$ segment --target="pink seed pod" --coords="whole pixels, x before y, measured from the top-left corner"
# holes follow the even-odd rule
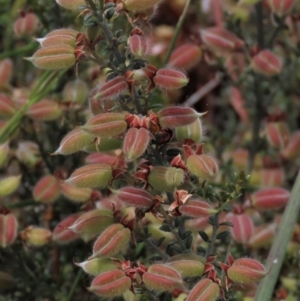
[[[281,121],[279,122],[269,122],[266,124],[265,131],[267,140],[270,146],[274,148],[282,149],[287,145],[289,138],[289,131],[288,126],[286,122]]]
[[[75,30],[67,28],[60,28],[62,29],[57,29],[52,31],[48,33],[45,37],[46,38],[54,36],[58,36],[62,35],[67,36],[71,36],[75,38],[76,38],[79,32]]]
[[[7,214],[0,214],[0,247],[5,248],[11,245],[15,240],[17,236],[18,226],[18,222],[16,218],[13,214],[9,213]]]
[[[150,135],[151,135],[147,129],[143,128],[130,128],[127,132],[124,138],[123,151],[125,155],[128,160],[134,160],[140,158],[145,152],[150,141]]]
[[[199,231],[205,229],[208,224],[209,217],[199,217],[201,218],[196,218],[190,219],[186,221],[185,222],[185,228],[190,231]]]
[[[265,210],[274,210],[282,208],[287,204],[290,197],[290,192],[285,189],[277,187],[278,188],[274,187],[275,188],[265,188],[258,191],[252,194],[250,198],[251,199],[251,203],[254,208],[258,210],[264,211]]]
[[[175,128],[175,134],[177,139],[181,142],[186,139],[188,139],[192,140],[196,143],[199,143],[201,140],[203,132],[202,125],[200,118],[197,118],[195,121],[187,125],[181,126]]]
[[[172,52],[168,65],[175,68],[184,69],[185,71],[189,71],[195,67],[196,66],[197,66],[201,59],[202,53],[201,48],[196,45],[191,43],[187,43],[182,45],[178,47]]]
[[[297,132],[292,133],[287,144],[283,150],[281,152],[282,157],[287,160],[293,160],[299,157],[300,155],[300,131],[295,131]]]
[[[260,281],[267,273],[264,266],[259,262],[256,260],[248,258],[242,258],[235,260],[232,265],[228,268],[227,274],[230,280],[235,283],[238,284],[244,285],[256,283]]]
[[[0,61],[0,87],[4,87],[8,86],[12,76],[13,65],[13,61],[9,58],[7,58],[5,59]],[[1,113],[1,109],[0,111]]]
[[[127,42],[130,52],[134,55],[139,56],[143,56],[147,54],[149,50],[148,43],[147,39],[145,38],[143,33],[138,29],[133,29],[133,30],[130,35]]]
[[[74,171],[69,178],[70,179],[65,180],[65,182],[79,188],[91,188],[104,187],[108,185],[108,184],[113,178],[112,168],[109,166],[105,164],[89,164],[91,165],[84,166]]]
[[[5,165],[8,159],[9,155],[9,143],[7,142],[3,144],[0,144],[0,170]]]
[[[147,272],[144,273],[142,277],[144,283],[148,289],[153,290],[158,292],[167,291],[171,292],[176,289],[179,289],[183,287],[183,282],[181,276],[179,272],[173,268],[167,265],[161,264],[153,264],[148,268]]]
[[[114,218],[112,210],[104,209],[96,209],[87,212],[83,214],[71,225],[66,229],[68,229],[78,234],[86,241],[88,241],[93,238],[114,223]]]
[[[283,186],[286,180],[286,178],[285,169],[282,167],[277,167],[273,168],[264,168],[260,170],[261,177],[260,186],[263,187],[278,187]]]
[[[56,180],[54,176],[50,175],[46,175],[37,182],[33,189],[33,197],[35,201],[47,204],[51,203],[58,199],[61,193],[60,186],[59,182]]]
[[[268,248],[272,243],[275,236],[276,229],[276,225],[274,222],[273,224],[265,225],[260,226],[255,228],[252,236],[247,243],[247,246],[255,250],[262,248]]]
[[[107,99],[97,98],[93,97],[97,94],[98,88],[97,86],[96,88],[92,89],[89,95],[89,108],[93,115],[98,115],[98,114],[110,112],[115,105],[115,101],[112,99]]]
[[[17,111],[17,107],[15,103],[12,101],[10,97],[3,93],[0,93],[0,117],[7,119],[11,118],[15,113]]]
[[[72,35],[52,35],[50,36],[36,39],[36,41],[40,43],[41,47],[45,48],[46,47],[64,46],[65,45],[75,48],[76,44],[76,36]]]
[[[232,214],[230,221],[233,225],[230,229],[231,234],[234,240],[239,243],[243,244],[247,244],[251,237],[252,237],[254,230],[254,226],[253,221],[250,216],[244,213],[240,214]]]
[[[247,64],[245,55],[242,53],[233,53],[229,55],[228,55],[225,62],[225,67],[229,75],[232,79],[232,80],[236,82],[238,80],[245,69],[246,64]]]
[[[219,210],[213,209],[213,207],[206,202],[201,200],[194,199],[190,199],[185,203],[178,208],[179,211],[182,215],[191,217],[196,218],[207,217],[217,213],[218,211]]]
[[[32,246],[39,247],[43,246],[50,242],[52,236],[52,232],[50,230],[43,228],[31,226],[28,226],[25,230],[21,231],[20,234],[21,238],[28,244]]]
[[[181,71],[174,69],[169,68],[165,68],[163,69],[159,69],[156,73],[153,79],[153,81],[157,87],[158,87],[163,90],[170,90],[179,89],[187,85],[188,81],[189,81],[185,73]]]
[[[91,153],[93,154],[89,154],[85,159],[85,163],[88,164],[106,164],[110,166],[114,166],[116,164],[117,160],[116,156],[111,155],[104,153]]]
[[[17,36],[21,36],[26,35],[32,36],[36,31],[40,23],[38,17],[33,13],[23,13],[23,15],[16,20],[14,24],[14,31]]]
[[[102,100],[114,98],[118,96],[121,93],[127,90],[128,90],[128,85],[126,80],[124,76],[119,76],[110,80],[104,84],[96,91],[94,96],[92,98],[97,99],[101,98]]]
[[[120,270],[112,270],[103,273],[99,275],[92,281],[91,286],[87,289],[97,295],[102,297],[109,298],[116,297],[122,295],[125,291],[129,289],[131,285],[131,280],[130,278],[126,276],[124,272]]]
[[[67,155],[72,154],[81,150],[87,145],[91,143],[95,140],[95,136],[93,136],[88,133],[82,129],[78,127],[73,130],[66,135],[60,143],[59,148],[51,155],[59,155],[57,154],[63,155]]]
[[[160,126],[163,128],[174,128],[187,125],[192,123],[202,115],[190,107],[186,107],[174,106],[172,107],[168,107],[161,110],[157,113],[158,118]]]
[[[89,91],[88,87],[85,81],[78,79],[77,79],[73,81],[70,81],[64,86],[63,91],[63,101],[68,102],[73,102],[82,105],[85,103],[88,97]]]
[[[125,0],[124,5],[125,3],[125,8],[127,11],[139,13],[137,12],[143,12],[145,11],[153,8],[161,2],[163,0],[143,0],[143,2],[142,2],[139,0]]]
[[[127,128],[127,124],[125,120],[125,116],[123,114],[119,113],[104,113],[94,117],[87,121],[87,123],[83,126],[81,128],[90,134],[99,137],[111,137],[119,135],[125,132]]]
[[[198,156],[196,155],[192,155],[188,157],[186,165],[188,169],[191,173],[199,178],[210,178],[215,177],[218,172],[218,166],[215,160],[211,157],[205,154],[202,154]]]
[[[278,16],[281,17],[286,15],[289,14],[295,5],[297,1],[295,0],[267,0],[267,2],[269,5],[273,13],[274,13]]]
[[[252,58],[252,61],[251,66],[254,71],[263,75],[268,76],[272,76],[276,75],[280,73],[282,69],[282,63],[280,59],[272,52],[269,50],[262,50]]]
[[[80,236],[76,233],[68,229],[68,227],[72,226],[76,220],[80,217],[81,213],[77,213],[69,216],[64,219],[54,228],[53,233],[53,241],[54,241],[60,244],[65,244],[75,240],[79,238]]]
[[[75,48],[68,45],[64,45],[62,46],[58,46],[42,48],[38,50],[34,53],[32,57],[24,58],[33,63],[37,67],[43,69],[54,70],[58,70],[71,67],[75,64],[76,60],[74,52]]]
[[[105,272],[106,272],[117,269],[117,265],[110,259],[106,258],[96,258],[88,260],[80,263],[76,263],[74,264],[82,268],[85,272],[86,273],[93,276],[96,276]]]
[[[215,26],[217,27],[212,27],[202,30],[201,31],[201,37],[205,45],[218,55],[229,55],[227,54],[241,49],[244,45],[244,41],[240,39],[234,34],[223,27],[219,27]]]
[[[24,164],[30,168],[35,167],[38,163],[42,162],[41,161],[39,150],[39,146],[35,143],[30,141],[22,141],[24,142],[19,142],[18,147],[15,153],[16,157]]]
[[[214,282],[210,279],[205,278],[201,280],[193,287],[186,300],[187,301],[215,301],[218,297],[220,293],[220,288],[218,284]]]
[[[153,204],[153,196],[148,192],[144,189],[141,189],[133,187],[124,187],[120,189],[111,191],[117,196],[117,197],[121,202],[127,206],[131,206],[139,208],[150,208]]]
[[[92,196],[93,192],[94,191],[90,188],[78,188],[66,183],[60,183],[60,186],[62,194],[68,199],[75,202],[80,203],[84,203],[90,200]]]
[[[13,193],[19,186],[21,179],[22,176],[20,175],[18,176],[11,176],[4,178],[0,180],[0,197],[4,197],[9,195]]]
[[[77,10],[82,6],[86,6],[86,4],[85,0],[56,0],[57,3],[64,8],[72,10]]]
[[[184,183],[185,175],[185,173],[183,169],[174,167],[168,167],[165,174],[165,180],[168,186],[173,187],[179,187],[180,185]]]
[[[249,122],[249,115],[245,105],[246,105],[245,99],[243,97],[240,90],[239,89],[235,87],[231,87],[231,93],[229,101],[235,111],[238,115],[242,122],[247,123]]]
[[[62,114],[62,109],[59,104],[53,101],[47,100],[42,100],[37,103],[31,106],[27,112],[26,115],[31,118],[38,121],[52,121],[58,119]]]
[[[103,257],[101,258],[109,257],[113,257],[119,253],[124,249],[125,249],[130,239],[131,233],[129,229],[124,227],[122,224],[113,224],[104,230],[102,234],[97,238],[93,247],[93,253],[90,259],[97,257]]]
[[[180,254],[173,256],[167,261],[167,265],[173,268],[179,272],[182,278],[195,277],[199,277],[203,275],[205,269],[206,259],[203,257],[193,254]]]

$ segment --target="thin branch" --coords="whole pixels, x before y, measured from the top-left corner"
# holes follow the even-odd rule
[[[71,301],[76,288],[81,277],[82,277],[83,271],[84,270],[80,269],[77,274],[72,286],[69,293],[67,298],[66,301]]]

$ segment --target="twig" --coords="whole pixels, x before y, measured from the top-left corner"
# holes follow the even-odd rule
[[[167,261],[169,258],[166,254],[159,249],[159,247],[157,247],[151,238],[147,238],[146,241],[148,245],[152,248],[161,256],[164,261]]]
[[[219,217],[219,213],[218,213],[214,215],[214,220],[212,236],[211,236],[209,244],[206,250],[205,258],[206,258],[211,255],[211,253],[213,249],[214,244],[216,240],[217,232],[219,225],[219,220],[218,222]]]
[[[83,273],[83,271],[84,270],[80,269],[77,274],[72,286],[69,293],[67,298],[66,301],[71,301],[77,285]]]

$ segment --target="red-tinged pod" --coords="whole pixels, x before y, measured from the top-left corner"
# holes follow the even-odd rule
[[[93,97],[97,94],[98,89],[97,87],[93,89],[92,89],[89,95],[89,107],[93,115],[96,115],[104,113],[110,112],[115,105],[115,101],[112,99],[107,99],[97,98]]]
[[[83,150],[84,151],[88,153],[102,152],[106,152],[113,151],[121,149],[122,145],[122,141],[121,138],[115,138],[105,137],[101,137],[101,139],[97,139],[96,142],[97,143],[92,143],[84,147]]]
[[[75,48],[76,41],[76,37],[75,37],[71,35],[53,35],[48,37],[40,38],[36,39],[40,44],[42,48],[49,47],[61,46],[65,45]]]
[[[210,205],[207,202],[199,200],[192,200],[190,199],[185,203],[178,208],[179,212],[183,215],[195,218],[207,217],[212,215],[218,212],[219,211],[215,209]]]
[[[233,108],[240,118],[242,122],[247,123],[249,122],[249,115],[245,104],[246,104],[245,100],[242,95],[241,91],[237,88],[235,87],[231,87],[231,93],[229,101]]]
[[[205,154],[202,154],[198,156],[196,155],[192,155],[188,157],[186,165],[189,171],[194,175],[200,178],[211,178],[215,176],[218,172],[218,166],[215,160],[211,157]]]
[[[276,75],[280,73],[282,69],[282,63],[280,59],[272,52],[269,50],[262,50],[252,58],[251,66],[254,71],[263,75],[268,76],[272,76]]]
[[[260,170],[261,177],[260,186],[263,187],[278,187],[283,186],[286,180],[286,178],[285,169],[282,167],[278,167],[274,168],[264,168]]]
[[[158,87],[163,90],[168,90],[179,89],[183,87],[187,84],[189,80],[184,72],[174,69],[169,68],[165,68],[163,69],[159,69],[156,73],[153,79],[153,81],[157,87]]]
[[[88,87],[85,81],[78,79],[77,79],[73,81],[70,81],[64,86],[63,91],[63,101],[76,103],[82,105],[85,103],[88,97],[89,91]]]
[[[164,128],[174,128],[187,125],[192,123],[198,118],[202,115],[193,109],[189,107],[186,107],[174,106],[172,107],[165,108],[161,110],[157,113],[157,114],[160,126]]]
[[[64,45],[62,46],[58,46],[42,48],[38,50],[34,53],[32,57],[24,58],[33,63],[37,67],[42,69],[53,70],[58,70],[71,67],[75,64],[76,60],[74,52],[75,48],[68,45]]]
[[[153,196],[148,192],[144,189],[141,189],[133,187],[124,187],[118,190],[114,190],[113,192],[121,202],[127,206],[131,206],[139,208],[150,208],[153,204]]]
[[[205,278],[201,280],[193,287],[186,300],[187,301],[215,301],[218,297],[220,293],[220,288],[218,284],[214,282],[210,279]]]
[[[200,61],[202,54],[201,48],[196,45],[191,43],[187,43],[182,45],[178,47],[172,52],[168,65],[170,66],[188,71],[192,69],[196,66],[197,66]]]
[[[265,225],[260,226],[255,228],[252,236],[247,243],[247,246],[255,250],[262,248],[268,248],[272,243],[274,239],[276,230],[276,225],[274,222],[273,224]]]
[[[233,214],[230,218],[230,222],[232,223],[233,227],[230,228],[231,234],[234,240],[239,243],[243,244],[247,244],[254,232],[254,226],[253,221],[250,216],[244,213],[240,214]]]
[[[0,247],[5,248],[13,244],[16,239],[18,231],[18,222],[16,218],[12,213],[7,213],[9,214],[0,214]]]
[[[128,39],[128,42],[127,42],[129,49],[131,53],[137,56],[143,56],[147,54],[149,50],[148,43],[147,39],[146,39],[141,31],[137,29],[134,29]]]
[[[14,24],[14,31],[17,36],[21,36],[26,35],[32,36],[36,31],[38,27],[40,22],[36,14],[29,12],[31,13],[27,13],[17,19]]]
[[[74,264],[82,268],[86,273],[90,275],[95,276],[102,274],[102,273],[117,269],[117,265],[110,259],[106,258],[96,258],[88,260],[80,263],[76,263]]]
[[[126,10],[132,12],[143,12],[145,11],[153,8],[163,0],[143,0],[142,2],[139,0],[125,0],[124,2]]]
[[[117,160],[116,156],[111,155],[104,153],[91,153],[93,154],[89,154],[85,159],[85,163],[88,164],[106,164],[110,166],[112,166],[116,164]]]
[[[99,98],[103,99],[101,100],[114,98],[124,91],[128,90],[128,85],[126,80],[124,76],[119,76],[110,80],[104,84],[99,87],[96,91],[94,96],[92,97],[95,99],[99,99]]]
[[[104,230],[102,234],[98,237],[94,244],[93,249],[93,254],[89,259],[97,257],[103,257],[101,258],[109,257],[113,257],[125,249],[131,237],[131,233],[129,229],[124,227],[122,224],[113,224]]]
[[[78,214],[73,214],[69,216],[64,219],[54,228],[52,237],[54,241],[60,244],[65,244],[80,238],[78,234],[73,231],[69,230],[68,227],[72,226],[76,220],[80,217],[81,213],[76,213]]]
[[[67,28],[60,28],[62,29],[57,29],[52,31],[48,33],[45,37],[46,38],[54,36],[61,36],[59,35],[71,36],[75,38],[76,38],[79,32],[75,30]]]
[[[251,198],[251,203],[254,208],[258,210],[274,210],[282,208],[288,203],[290,196],[290,192],[283,188],[275,187],[273,188],[265,188],[258,191],[252,194],[250,198]]]
[[[125,291],[129,289],[131,285],[131,280],[130,278],[126,276],[124,272],[120,270],[112,270],[103,273],[99,275],[92,281],[91,285],[88,289],[88,290],[101,297],[109,298],[116,297],[122,295]]]
[[[127,124],[125,120],[125,116],[123,114],[119,113],[103,113],[92,118],[83,126],[81,128],[90,134],[99,137],[111,137],[119,135],[125,132],[127,128]]]
[[[228,73],[232,80],[236,82],[238,81],[241,75],[245,69],[246,64],[247,64],[245,55],[242,53],[233,53],[229,55],[228,55],[225,62],[225,66]]]
[[[297,2],[296,0],[267,0],[267,2],[269,5],[273,13],[274,13],[278,16],[281,17],[286,15],[289,14],[294,7]]]
[[[78,10],[80,6],[85,6],[86,4],[85,0],[56,0],[57,3],[64,8],[72,10]]]
[[[51,203],[58,199],[61,193],[60,186],[59,182],[56,180],[54,176],[50,175],[46,175],[37,182],[33,189],[33,197],[35,201],[43,203]]]
[[[12,117],[15,113],[17,111],[17,107],[15,103],[11,100],[12,99],[3,93],[0,93],[0,117],[8,119]]]
[[[38,121],[52,121],[58,119],[62,114],[62,109],[59,104],[53,101],[47,100],[42,100],[37,103],[31,106],[27,112],[26,115],[31,118]]]
[[[150,141],[150,134],[148,130],[144,128],[130,128],[127,132],[124,138],[123,149],[123,151],[127,159],[132,160],[134,160],[140,158],[145,152],[147,148]]]
[[[209,217],[199,217],[201,218],[196,218],[190,219],[186,221],[185,222],[185,227],[187,230],[194,231],[199,231],[205,229],[208,224]]]
[[[0,197],[4,197],[9,195],[13,193],[19,186],[21,179],[22,176],[20,175],[18,176],[11,176],[4,178],[0,180]]]
[[[265,131],[267,140],[270,146],[274,148],[282,149],[287,145],[289,138],[289,131],[287,123],[282,121],[280,122],[269,122],[266,124]]]
[[[0,85],[1,87],[6,86],[8,85],[11,79],[12,75],[13,66],[13,62],[10,58],[6,58],[6,59],[0,61]],[[0,111],[1,113],[1,109]]]
[[[88,133],[82,129],[78,127],[73,130],[66,135],[60,143],[59,148],[51,155],[67,155],[72,154],[81,150],[86,146],[90,144],[95,140],[95,136],[92,135]]]
[[[104,187],[108,185],[108,184],[113,178],[112,168],[109,166],[105,164],[89,164],[91,165],[84,166],[80,168],[79,168],[72,173],[69,179],[65,180],[65,182],[79,188],[91,188]]]
[[[59,183],[60,185],[61,191],[64,196],[68,199],[75,202],[82,203],[89,201],[91,199],[93,192],[94,191],[90,188],[78,188],[72,185],[65,183]]]
[[[282,157],[287,160],[293,160],[300,157],[300,131],[295,131],[297,132],[292,133],[288,142],[284,149],[281,152]]]
[[[28,226],[26,229],[20,232],[20,237],[28,244],[32,246],[39,247],[43,246],[50,242],[50,241],[52,237],[52,233],[50,230],[43,228],[31,226]]]
[[[199,143],[201,140],[203,132],[202,125],[200,118],[197,118],[195,121],[189,124],[184,126],[180,126],[175,128],[175,134],[177,139],[182,142],[183,140],[188,139],[192,140],[196,143]]]

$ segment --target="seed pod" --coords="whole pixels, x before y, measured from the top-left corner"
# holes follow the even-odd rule
[[[7,214],[0,214],[0,247],[5,248],[10,245],[14,242],[17,236],[18,226],[18,222],[16,218],[13,214],[9,213]]]
[[[252,61],[251,65],[252,69],[256,72],[262,74],[266,76],[272,76],[276,75],[280,73],[282,69],[282,63],[280,59],[272,52],[269,50],[262,50],[256,55],[252,58]]]
[[[91,143],[95,140],[95,137],[91,135],[82,129],[78,127],[73,130],[66,135],[60,143],[60,144],[59,148],[51,155],[58,155],[56,154],[67,155],[72,154],[79,151],[85,147],[87,145]]]
[[[115,165],[117,161],[117,157],[115,156],[104,153],[91,153],[93,154],[89,154],[85,159],[85,163],[90,164],[106,164],[110,166],[114,166]]]
[[[279,209],[283,207],[287,204],[290,197],[290,192],[285,189],[281,188],[277,187],[279,188],[273,187],[275,188],[268,188],[262,189],[252,194],[250,198],[251,198],[251,203],[254,208],[258,210],[272,210]]]
[[[111,260],[106,258],[95,258],[79,263],[75,263],[75,264],[83,269],[87,274],[91,275],[96,276],[105,272],[106,272],[117,269],[117,265]]]
[[[164,128],[171,128],[183,126],[190,124],[191,124],[202,115],[198,113],[193,109],[188,107],[184,107],[174,106],[175,107],[170,107],[160,110],[157,114],[159,121],[160,126]]]
[[[93,255],[89,259],[97,257],[112,257],[116,255],[124,249],[128,243],[130,239],[131,233],[129,229],[124,227],[122,224],[113,224],[104,230],[102,234],[98,237],[93,247]]]
[[[144,56],[148,51],[148,43],[146,39],[141,31],[137,29],[134,29],[130,35],[127,43],[130,51],[133,55],[140,56]]]
[[[6,143],[2,144],[0,144],[0,169],[4,166],[7,161],[9,154],[9,145],[7,141]]]
[[[263,187],[276,187],[283,186],[286,180],[286,178],[285,169],[282,167],[277,167],[273,168],[264,168],[260,170],[261,177],[260,186]]]
[[[37,144],[30,141],[25,141],[23,142],[19,142],[18,147],[15,153],[16,157],[24,164],[30,168],[35,167],[41,160],[39,150],[39,148]]]
[[[143,2],[142,2],[139,0],[125,0],[125,8],[127,11],[134,12],[143,12],[149,9],[153,8],[163,0],[143,0]]]
[[[34,186],[33,191],[33,197],[35,201],[43,203],[51,203],[55,201],[59,197],[61,192],[60,190],[60,186],[58,182],[53,175],[46,175],[38,181],[38,183]]]
[[[61,191],[64,196],[70,200],[75,202],[82,203],[89,201],[91,198],[93,191],[91,188],[78,188],[66,183],[60,183]]]
[[[164,191],[173,192],[173,191],[175,187],[170,186],[166,181],[166,177],[165,176],[168,169],[167,167],[157,166],[155,166],[150,172],[147,179],[148,183],[156,190],[160,191]]]
[[[50,36],[36,39],[40,44],[42,48],[48,47],[63,46],[65,45],[75,48],[76,44],[76,36],[72,35],[52,35]]]
[[[209,217],[199,217],[201,218],[196,218],[190,219],[186,221],[185,222],[185,229],[191,231],[197,231],[204,230],[208,224]]]
[[[61,6],[67,9],[74,10],[78,10],[79,7],[83,6],[87,5],[86,4],[85,0],[56,0],[57,3]]]
[[[286,122],[268,122],[266,125],[265,131],[267,140],[270,146],[274,147],[275,148],[283,149],[287,144],[289,139],[289,132],[288,127]]]
[[[233,81],[237,82],[245,69],[246,63],[246,58],[244,53],[233,53],[226,57],[225,66],[230,77],[231,77]]]
[[[164,90],[168,90],[179,89],[185,86],[188,82],[189,81],[185,73],[181,71],[174,69],[169,68],[165,68],[163,69],[159,69],[156,73],[153,79],[153,81],[157,87]]]
[[[121,139],[117,139],[106,137],[101,137],[100,142],[100,144],[96,143],[92,143],[87,145],[83,148],[83,151],[90,153],[99,152],[106,152],[120,149],[122,146],[122,141]]]
[[[67,28],[60,28],[62,29],[57,29],[52,31],[47,34],[44,38],[48,38],[54,36],[60,36],[62,35],[67,36],[71,36],[75,38],[76,38],[79,32],[75,30]]]
[[[238,115],[242,122],[247,123],[249,122],[249,116],[248,112],[246,108],[246,102],[242,95],[241,91],[237,88],[235,87],[231,87],[230,93],[231,91],[230,99],[229,101],[231,105],[234,109],[235,111]]]
[[[38,18],[36,14],[32,13],[27,13],[17,19],[14,24],[14,31],[17,36],[30,35],[30,36],[34,34],[36,31],[40,23]]]
[[[202,130],[202,124],[199,117],[195,121],[187,125],[178,127],[175,128],[175,134],[177,139],[181,142],[186,139],[188,139],[192,140],[196,143],[199,143],[201,140],[203,131]]]
[[[103,273],[99,275],[92,281],[91,286],[87,289],[90,291],[99,296],[103,297],[110,298],[122,295],[126,290],[130,288],[131,284],[131,282],[130,278],[126,276],[124,272],[120,270],[112,270]]]
[[[42,48],[36,51],[32,57],[24,58],[29,61],[30,61],[37,67],[43,69],[54,70],[58,70],[71,67],[75,64],[76,60],[74,52],[74,48],[67,45],[57,46],[52,47]]]
[[[0,291],[2,292],[8,290],[9,290],[15,286],[16,282],[15,280],[10,274],[0,271]]]
[[[192,155],[188,157],[186,166],[191,173],[200,178],[211,178],[215,176],[218,172],[218,166],[214,159],[206,154],[202,154],[198,156],[196,155]]]
[[[31,118],[38,121],[52,121],[58,119],[62,114],[62,110],[59,104],[55,102],[47,100],[42,100],[37,103],[31,106],[27,112],[26,115]]]
[[[7,86],[9,83],[11,79],[13,66],[13,62],[10,58],[6,58],[6,59],[0,61],[0,86],[3,87]],[[1,113],[1,109],[0,111]]]
[[[6,178],[0,180],[0,197],[4,197],[9,195],[13,193],[19,186],[21,179],[22,176],[20,175],[18,176],[10,176]]]
[[[78,104],[83,105],[86,101],[88,97],[89,92],[88,87],[85,81],[78,79],[69,82],[64,86],[63,91],[63,101],[71,101]]]
[[[300,157],[300,131],[296,131],[291,135],[289,140],[287,144],[283,150],[281,152],[282,157],[288,160],[293,160],[299,157]]]
[[[274,222],[273,224],[265,225],[259,226],[261,227],[256,227],[253,234],[247,243],[247,247],[248,246],[253,249],[256,250],[260,248],[268,248],[272,243],[274,239],[276,230],[276,226]]]
[[[165,180],[168,186],[172,187],[172,188],[180,186],[184,182],[185,174],[183,169],[174,167],[168,167],[165,174]]]
[[[150,140],[150,134],[148,130],[144,128],[130,128],[127,132],[124,138],[123,151],[128,160],[134,160],[139,158],[143,155],[146,150]]]
[[[127,206],[131,206],[139,208],[150,208],[153,204],[153,196],[148,192],[144,189],[141,189],[133,187],[124,187],[118,190],[113,190],[112,192],[116,195],[119,200]]]
[[[199,200],[192,200],[190,199],[185,203],[178,208],[179,212],[183,215],[195,218],[206,217],[210,216],[217,213],[219,211],[215,209],[210,205],[207,202]]]
[[[11,99],[11,98],[6,95],[2,93],[0,93],[0,117],[7,119],[11,118],[15,113],[17,109],[16,105]]]
[[[100,87],[96,92],[95,90],[95,95],[92,97],[95,99],[101,98],[102,100],[114,98],[124,91],[128,90],[128,85],[124,76],[119,76],[110,80],[101,86]]]
[[[72,173],[69,179],[65,180],[65,182],[70,184],[76,187],[83,188],[92,188],[103,187],[107,186],[109,182],[113,179],[112,168],[109,166],[105,164],[89,164],[91,165],[84,166],[80,168],[79,168]]]
[[[230,221],[233,225],[234,226],[230,228],[231,234],[234,240],[239,243],[243,244],[247,244],[248,242],[251,238],[253,234],[254,230],[254,226],[253,221],[250,216],[244,213],[240,214],[233,214],[230,219]]]
[[[99,137],[111,137],[119,135],[125,132],[127,128],[127,124],[125,120],[125,116],[123,114],[117,113],[103,113],[92,118],[83,126],[81,128],[90,134]]]
[[[218,297],[220,293],[220,288],[218,284],[214,282],[210,279],[205,278],[201,280],[193,287],[186,300],[187,301],[215,301]]]
[[[295,0],[267,0],[267,2],[269,5],[273,13],[274,13],[278,16],[281,17],[286,15],[289,14],[295,5],[297,1]]]
[[[48,243],[51,239],[52,233],[48,229],[30,226],[29,225],[26,229],[20,232],[20,235],[23,240],[30,245],[38,247],[43,246]]]
[[[93,89],[92,89],[89,95],[89,107],[93,115],[96,115],[104,113],[110,112],[115,105],[115,101],[113,99],[109,99],[95,98],[94,97],[97,93],[98,89],[97,87]]]

